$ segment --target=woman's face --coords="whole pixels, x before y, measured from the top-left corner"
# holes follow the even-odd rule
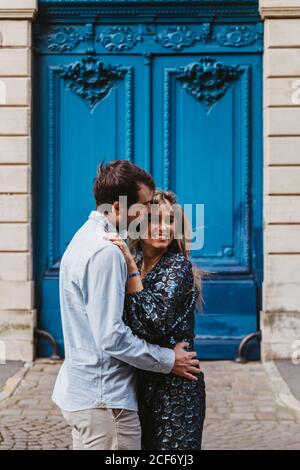
[[[161,250],[167,249],[169,245],[170,245],[174,238],[174,213],[171,204],[167,201],[164,202],[150,207],[152,207],[148,214],[148,223],[144,225],[147,229],[145,234],[141,234],[141,240],[140,240],[142,248],[146,246]]]

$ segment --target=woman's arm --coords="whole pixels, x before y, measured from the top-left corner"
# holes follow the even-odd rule
[[[132,256],[132,259],[127,262],[128,274],[128,278],[127,282],[126,293],[130,293],[139,292],[143,290],[143,286],[139,271],[135,261]]]
[[[140,276],[139,271],[134,258],[129,249],[126,243],[116,234],[107,234],[104,238],[111,241],[114,244],[119,247],[123,254],[127,265],[128,276],[126,290],[127,293],[137,292],[143,290],[143,285]]]
[[[182,302],[188,292],[192,289],[194,282],[194,278],[192,268],[192,263],[183,255],[178,253],[167,259],[167,264],[163,265],[157,274],[152,286],[144,289],[140,276],[128,277],[125,299],[124,321],[132,330],[135,334],[149,340],[164,336],[171,331],[176,321],[175,316],[178,304]],[[110,234],[105,237],[110,240],[119,247],[123,254],[127,263],[128,275],[138,273],[138,269],[134,259],[126,243],[117,235]]]

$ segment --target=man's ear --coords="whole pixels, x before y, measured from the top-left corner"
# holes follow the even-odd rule
[[[112,205],[114,209],[115,214],[118,215],[119,215],[120,210],[120,206],[119,201],[115,201]]]

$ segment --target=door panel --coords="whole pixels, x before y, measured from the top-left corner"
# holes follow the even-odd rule
[[[62,254],[73,235],[81,225],[86,216],[88,208],[94,205],[91,189],[97,166],[102,157],[109,156],[109,159],[124,158],[133,159],[133,139],[132,130],[136,129],[143,146],[142,108],[137,109],[131,97],[134,87],[134,77],[142,84],[143,80],[143,66],[138,63],[143,61],[139,58],[131,62],[131,66],[126,66],[126,59],[122,57],[114,57],[104,63],[108,66],[118,67],[122,76],[118,78],[112,78],[112,85],[109,90],[94,106],[80,95],[76,88],[72,90],[67,87],[75,82],[63,78],[62,73],[63,69],[82,63],[82,58],[74,56],[69,56],[65,58],[50,57],[41,66],[40,71],[42,82],[48,84],[48,93],[46,97],[40,96],[44,103],[49,120],[44,120],[44,140],[49,136],[48,147],[48,175],[51,195],[56,209],[49,213],[54,218],[50,222],[50,236],[53,241],[53,252],[49,259],[50,264]],[[141,85],[135,95],[137,100],[143,96],[143,90]],[[102,62],[99,57],[98,62]],[[133,123],[134,115],[136,119]]]
[[[204,101],[198,100],[184,89],[181,82],[176,77],[177,70],[192,63],[197,63],[199,56],[194,57],[160,58],[154,73],[155,79],[155,95],[154,102],[160,107],[159,114],[164,123],[156,140],[156,152],[160,154],[162,165],[155,165],[154,174],[163,186],[172,188],[178,195],[181,202],[194,205],[202,203],[205,207],[205,243],[203,249],[193,252],[193,258],[202,258],[201,262],[203,266],[208,265],[218,271],[245,272],[249,271],[249,254],[246,249],[249,242],[249,220],[248,187],[250,172],[248,143],[249,139],[249,80],[251,65],[240,66],[237,60],[231,57],[221,58],[211,57],[212,62],[216,61],[224,66],[235,64],[240,68],[241,74],[223,97],[218,100],[208,112]],[[164,96],[163,100],[158,99],[167,87],[169,91]],[[161,172],[167,165],[168,171]]]
[[[63,354],[63,342],[60,318],[58,288],[59,260],[76,230],[83,224],[94,206],[92,186],[99,160],[128,159],[152,173],[158,186],[175,191],[181,204],[190,204],[192,208],[191,226],[197,233],[204,232],[204,243],[191,252],[193,263],[212,274],[203,279],[203,311],[196,314],[196,348],[201,358],[235,358],[240,339],[258,329],[258,316],[261,304],[262,262],[262,131],[262,32],[258,14],[246,15],[215,14],[214,21],[207,19],[201,9],[198,17],[188,16],[143,16],[142,6],[140,15],[113,18],[113,9],[99,17],[99,10],[88,7],[75,18],[71,8],[53,10],[43,9],[35,34],[35,99],[34,144],[35,148],[34,181],[36,299],[39,315],[39,327],[50,332],[58,342]],[[49,355],[49,345],[40,341],[38,354]],[[196,204],[204,206],[204,220],[196,218]],[[249,357],[258,358],[259,348],[254,344],[248,351]]]
[[[200,355],[209,358],[235,357],[236,347],[241,338],[257,329],[257,317],[253,314],[259,304],[258,283],[251,262],[255,249],[252,238],[252,191],[259,187],[261,174],[251,175],[251,159],[255,158],[251,151],[255,146],[253,127],[261,111],[260,93],[254,88],[256,82],[251,80],[253,74],[257,76],[260,65],[260,58],[253,56],[243,57],[228,55],[198,56],[174,56],[157,57],[154,68],[154,99],[155,115],[162,126],[155,128],[154,155],[159,157],[159,164],[154,165],[154,177],[159,184],[176,192],[181,204],[192,204],[193,210],[192,226],[194,231],[201,229],[202,219],[198,224],[195,208],[196,204],[204,204],[204,247],[191,251],[193,261],[201,268],[213,274],[204,283],[204,311],[196,317],[197,332],[196,339]],[[237,66],[238,72],[233,82],[228,83],[225,95],[218,98],[211,107],[207,107],[205,100],[198,99],[184,87],[184,83],[178,79],[182,70],[204,62],[208,66],[217,62],[224,68]],[[211,73],[210,80],[215,79]],[[250,103],[255,95],[255,101]]]

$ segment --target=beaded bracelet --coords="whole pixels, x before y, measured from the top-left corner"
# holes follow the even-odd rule
[[[133,272],[135,273],[128,274],[128,278],[132,278],[138,276],[140,276],[140,273],[138,272]]]

